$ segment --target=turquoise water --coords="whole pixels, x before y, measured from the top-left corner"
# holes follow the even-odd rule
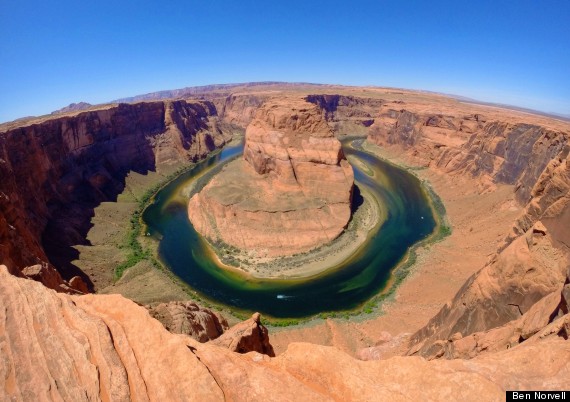
[[[243,146],[230,147],[204,161],[163,188],[142,215],[150,235],[157,239],[160,260],[175,274],[206,298],[234,309],[245,311],[258,311],[269,316],[281,318],[295,318],[311,316],[317,313],[352,309],[359,306],[385,288],[391,271],[401,261],[409,247],[431,234],[436,224],[427,196],[419,180],[415,176],[360,149],[361,140],[353,142],[351,147],[344,143],[345,153],[350,160],[358,160],[353,165],[357,186],[373,194],[388,211],[387,219],[362,249],[342,264],[312,278],[292,280],[261,280],[249,278],[220,268],[208,257],[206,244],[193,228],[187,216],[188,188],[193,186],[193,191],[200,189],[211,175],[228,161],[242,154]],[[356,191],[355,203],[362,201]]]

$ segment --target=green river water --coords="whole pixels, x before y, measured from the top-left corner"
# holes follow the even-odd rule
[[[149,234],[159,242],[158,247],[159,258],[170,270],[205,298],[243,312],[258,311],[269,316],[279,318],[296,318],[312,316],[318,313],[355,309],[386,288],[391,272],[401,261],[410,247],[430,235],[437,226],[428,196],[421,183],[414,175],[364,151],[361,147],[362,140],[343,142],[345,153],[350,160],[358,160],[353,165],[357,186],[375,197],[388,212],[387,220],[369,238],[368,242],[339,266],[333,267],[311,278],[284,280],[270,280],[256,279],[220,268],[209,257],[206,243],[194,230],[187,216],[187,203],[190,195],[201,188],[212,174],[227,162],[242,154],[243,145],[227,147],[217,154],[200,163],[164,187],[145,210],[142,216]],[[355,204],[362,202],[356,191]]]

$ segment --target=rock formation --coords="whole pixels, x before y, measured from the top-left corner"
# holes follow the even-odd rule
[[[483,184],[502,183],[515,185],[518,200],[524,204],[528,203],[532,188],[550,161],[562,152],[568,141],[569,136],[568,132],[531,123],[512,121],[512,117],[505,113],[497,115],[467,114],[467,110],[453,110],[445,114],[426,111],[424,105],[407,105],[405,109],[401,103],[385,103],[378,112],[375,122],[370,128],[368,136],[369,141],[384,146],[399,146],[408,150],[421,163],[440,169],[450,174],[467,174],[481,178]]]
[[[536,182],[531,192],[531,199],[522,215],[517,221],[499,251],[483,269],[477,273],[461,288],[452,302],[445,306],[428,324],[412,338],[414,345],[409,353],[419,353],[427,357],[471,357],[483,351],[505,349],[525,340],[549,324],[561,326],[560,336],[567,338],[564,327],[568,317],[561,317],[568,313],[562,292],[568,282],[570,232],[569,228],[570,200],[570,163],[566,146],[557,157],[553,159]]]
[[[374,124],[381,106],[386,102],[381,99],[344,95],[328,94],[320,95],[310,95],[306,97],[306,100],[319,106],[325,118],[336,134],[347,134],[351,135],[360,134],[366,134],[369,128]]]
[[[399,357],[378,361],[359,361],[333,348],[303,343],[291,344],[287,352],[275,358],[254,352],[241,355],[211,343],[202,344],[188,336],[169,333],[141,307],[119,295],[98,295],[72,296],[57,293],[34,281],[13,277],[3,265],[0,270],[0,350],[2,357],[0,368],[0,397],[7,400],[183,400],[187,401],[254,400],[288,401],[293,400],[327,401],[331,400],[354,401],[426,399],[431,400],[458,399],[472,401],[502,399],[507,389],[562,389],[567,386],[570,367],[570,343],[558,337],[548,337],[504,351],[475,358],[468,362],[461,360],[428,362],[419,357]]]
[[[77,294],[75,293],[83,294],[90,293],[87,286],[81,277],[77,276],[72,277],[69,281],[65,281],[54,267],[48,264],[37,264],[37,265],[26,267],[21,271],[24,277],[37,281],[43,284],[47,287],[64,293]]]
[[[341,234],[350,219],[352,190],[354,178],[352,168],[345,158],[339,141],[335,137],[317,107],[298,98],[267,102],[258,110],[255,118],[247,127],[243,161],[233,162],[211,180],[205,188],[191,199],[188,208],[189,217],[197,231],[215,243],[219,241],[244,250],[252,250],[261,255],[270,257],[295,254],[307,251],[333,240]]]
[[[412,337],[413,346],[409,352],[411,354],[419,353],[427,358],[444,357],[472,357],[480,351],[506,349],[526,340],[556,320],[567,320],[565,308],[561,304],[561,292],[567,280],[568,256],[565,251],[557,247],[552,237],[539,221],[523,236],[519,237],[493,259],[490,264],[474,275],[459,291],[453,301],[449,303],[421,330]],[[560,336],[567,338],[563,332]]]
[[[146,306],[151,316],[161,322],[170,333],[188,335],[199,342],[204,343],[212,340],[214,344],[238,353],[256,352],[270,356],[275,356],[269,337],[267,328],[261,322],[261,315],[257,312],[249,319],[239,323],[230,328],[225,318],[219,314],[202,307],[191,301],[177,302],[161,303],[155,306]]]
[[[173,333],[188,335],[200,342],[205,342],[217,338],[225,332],[229,327],[225,318],[218,314],[202,307],[191,301],[179,302],[161,303],[155,306],[146,306],[151,316],[161,322],[167,330]]]
[[[213,344],[224,347],[232,351],[239,353],[245,353],[253,351],[270,356],[275,356],[274,350],[269,340],[268,330],[261,322],[261,317],[259,313],[254,313],[251,318],[234,326],[212,342]]]

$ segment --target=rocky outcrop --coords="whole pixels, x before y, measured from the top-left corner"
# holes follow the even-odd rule
[[[259,313],[254,313],[250,319],[237,324],[223,334],[212,342],[213,344],[224,347],[234,352],[241,353],[256,352],[270,356],[275,356],[274,350],[269,340],[268,330],[261,322],[261,317]]]
[[[538,221],[542,221],[558,242],[566,245],[570,245],[570,227],[568,223],[570,219],[570,161],[568,157],[570,150],[570,143],[554,158],[550,162],[544,170],[531,191],[531,199],[527,204],[524,212],[515,223],[512,231],[505,240],[505,245],[510,243],[514,239],[527,231]]]
[[[225,332],[229,327],[226,319],[219,314],[204,308],[191,301],[180,302],[161,303],[155,306],[147,306],[150,315],[162,323],[166,329],[172,333],[188,335],[200,342],[205,342],[217,338]]]
[[[488,330],[476,332],[465,336],[459,331],[453,334],[447,339],[442,339],[418,345],[410,350],[410,354],[420,353],[425,357],[430,359],[442,357],[448,359],[453,358],[470,359],[483,354],[487,354],[509,349],[524,342],[530,344],[550,337],[568,340],[570,335],[569,292],[570,286],[569,272],[561,288],[549,293],[534,304],[520,317],[504,324]]]
[[[38,264],[36,265],[24,268],[21,273],[25,277],[39,282],[49,288],[62,292],[73,294],[85,294],[89,292],[88,287],[80,276],[75,276],[68,281],[63,280],[63,279],[57,270],[53,267],[47,264]]]
[[[116,106],[48,120],[28,126],[16,128],[0,134],[0,238],[0,258],[13,272],[25,266],[54,264],[65,280],[79,275],[88,283],[89,279],[69,263],[76,253],[68,246],[76,244],[84,244],[94,207],[102,201],[112,201],[124,189],[124,177],[132,170],[142,172],[159,169],[162,164],[199,159],[225,144],[229,137],[217,124],[215,107],[208,102],[169,101]]]
[[[258,110],[256,117],[247,128],[243,161],[232,162],[201,191],[190,200],[188,210],[189,216],[196,230],[213,242],[222,242],[240,249],[253,251],[259,255],[272,257],[305,252],[333,240],[342,233],[350,218],[352,190],[354,178],[352,169],[343,154],[340,142],[336,139],[317,107],[300,99],[293,98],[268,102]]]
[[[237,86],[221,86],[187,92],[212,100],[199,102],[173,101],[113,106],[69,116],[7,125],[0,137],[0,258],[19,279],[0,266],[0,400],[400,400],[425,399],[502,400],[506,389],[566,389],[570,370],[570,278],[568,273],[570,242],[570,169],[567,125],[483,108],[477,108],[417,94],[387,92],[373,96],[295,94],[295,101],[280,95],[278,101],[267,89],[257,94],[235,93]],[[104,200],[112,200],[122,190],[124,175],[130,170],[144,172],[174,161],[197,160],[228,140],[224,124],[249,125],[244,160],[230,164],[220,176],[227,181],[211,182],[195,200],[196,221],[216,223],[210,237],[226,242],[220,232],[231,233],[228,239],[245,248],[249,239],[266,241],[260,251],[270,255],[275,249],[304,250],[312,238],[328,239],[341,229],[352,184],[340,147],[327,127],[333,127],[336,133],[368,133],[369,141],[403,150],[416,162],[448,174],[477,176],[486,191],[499,182],[512,185],[524,210],[494,257],[460,289],[455,297],[422,329],[411,336],[410,356],[389,358],[408,341],[408,335],[385,336],[384,342],[359,352],[360,362],[334,348],[298,343],[276,358],[258,315],[226,331],[214,341],[200,343],[185,334],[171,334],[143,308],[120,296],[68,295],[46,289],[41,283],[70,294],[88,290],[77,273],[58,263],[61,274],[47,261],[62,255],[62,246],[84,241],[93,206]],[[172,332],[183,332],[205,340],[220,335],[223,319],[191,303],[171,303],[151,312]],[[289,236],[293,227],[301,236]]]
[[[397,357],[382,361],[359,361],[333,348],[302,343],[291,344],[285,353],[275,358],[254,352],[239,354],[210,343],[202,344],[187,336],[171,334],[142,307],[118,295],[69,296],[55,292],[34,281],[16,278],[0,266],[0,398],[8,400],[160,400],[211,401],[228,400],[243,401],[269,400],[354,401],[423,399],[440,400],[453,396],[462,400],[501,399],[507,389],[562,389],[566,386],[570,364],[570,343],[558,337],[548,337],[504,351],[480,357],[467,362],[461,360],[428,362],[419,357]]]
[[[459,291],[453,301],[447,304],[428,324],[412,338],[413,346],[409,353],[419,353],[426,357],[471,357],[484,351],[500,350],[524,341],[561,315],[568,313],[563,307],[558,307],[561,297],[561,290],[567,281],[567,270],[570,264],[570,162],[568,158],[569,146],[565,145],[547,165],[534,185],[530,194],[531,199],[494,257],[487,266],[473,276]],[[524,169],[516,175],[522,179],[535,176]],[[535,171],[537,164],[530,162],[527,167],[531,172]]]
[[[549,162],[562,151],[568,140],[568,133],[552,131],[539,126],[524,124],[514,124],[494,121],[486,123],[480,132],[475,133],[461,149],[453,151],[444,152],[437,162],[437,166],[444,166],[449,173],[469,173],[473,175],[486,175],[496,182],[515,185],[517,198],[522,204],[526,204],[529,200],[531,190]]]
[[[410,354],[418,353],[429,358],[445,356],[447,342],[464,338],[473,334],[485,332],[512,322],[530,312],[538,302],[554,292],[559,295],[566,279],[567,268],[570,261],[566,250],[559,248],[555,241],[539,221],[523,236],[519,237],[494,258],[488,265],[469,279],[458,292],[454,299],[443,307],[437,315],[422,329],[413,336]],[[551,321],[552,311],[545,316],[545,324]]]

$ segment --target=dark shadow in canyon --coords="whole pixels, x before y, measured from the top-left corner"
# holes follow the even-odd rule
[[[73,263],[80,258],[80,252],[76,249],[77,245],[89,246],[93,245],[88,239],[88,235],[93,226],[92,219],[95,215],[95,209],[103,202],[116,202],[119,195],[124,192],[126,185],[126,178],[130,172],[135,172],[146,176],[149,171],[156,172],[153,154],[151,161],[146,161],[145,166],[139,166],[129,170],[122,169],[111,173],[109,182],[102,189],[91,186],[89,182],[84,182],[73,191],[74,200],[69,203],[56,201],[50,203],[49,208],[51,216],[42,234],[42,245],[50,263],[55,266],[64,279],[68,280],[75,276],[80,276],[88,286],[90,291],[94,291],[94,284],[89,276]],[[146,151],[152,153],[152,149],[149,145]]]
[[[66,281],[80,275],[92,291],[94,286],[88,275],[74,263],[79,257],[76,245],[90,245],[88,238],[96,208],[103,202],[116,202],[118,195],[124,191],[126,178],[130,171],[145,175],[150,171],[155,172],[160,161],[197,161],[222,144],[227,137],[217,123],[216,107],[210,102],[189,102],[179,100],[173,101],[118,105],[113,107],[45,120],[37,124],[12,129],[0,133],[0,234],[0,248],[0,262],[4,262],[15,271],[31,265],[51,263]]]

